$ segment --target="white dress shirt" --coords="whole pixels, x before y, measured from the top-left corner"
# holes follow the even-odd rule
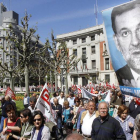
[[[96,117],[95,111],[91,116],[89,113],[89,111],[87,111],[87,114],[85,116],[83,120],[82,127],[82,133],[85,135],[91,136],[92,124],[94,120]]]

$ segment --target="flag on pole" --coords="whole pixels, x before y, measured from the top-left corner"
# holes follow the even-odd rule
[[[93,87],[91,89],[91,93],[94,94],[94,90],[95,91]]]
[[[110,91],[109,89],[107,95],[104,100],[109,103],[110,103]]]
[[[40,110],[46,118],[51,119],[52,119],[53,123],[54,122],[54,118],[52,116],[51,110],[50,101],[49,97],[47,84],[45,82],[45,84],[41,92],[39,97],[35,106],[36,109],[37,107],[37,110]]]
[[[80,88],[81,87],[77,87],[78,91],[78,93],[81,93],[82,92]]]
[[[12,91],[10,87],[8,87],[5,93],[5,97],[7,95],[14,100],[16,100],[14,92]]]

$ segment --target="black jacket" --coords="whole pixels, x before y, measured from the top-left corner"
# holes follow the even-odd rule
[[[129,105],[129,112],[130,116],[134,118],[134,120],[139,113],[140,115],[140,106],[138,104],[136,108],[135,109],[135,104],[136,104],[134,100],[133,99]]]
[[[59,110],[57,113],[57,118],[61,118],[62,116],[62,107],[59,103],[56,107],[53,103],[52,108],[54,110]]]
[[[100,117],[97,118],[93,121],[91,134],[92,140],[126,140],[126,138],[122,128],[120,125],[120,123],[114,118],[108,115],[104,121],[105,122],[101,122],[101,121]]]
[[[127,65],[125,65],[125,66],[116,71],[117,78],[119,83],[119,85],[124,86],[124,84],[122,80],[122,79],[127,80],[131,83],[131,80],[134,79],[134,78],[131,71],[129,66]]]

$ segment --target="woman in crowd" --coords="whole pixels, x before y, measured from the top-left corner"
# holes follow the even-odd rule
[[[74,116],[72,120],[72,121],[74,125],[73,129],[76,129],[77,120],[77,116],[78,110],[80,106],[80,100],[77,96],[74,100],[75,106],[74,104],[73,111]]]
[[[64,108],[62,118],[63,118],[64,126],[66,130],[67,135],[68,134],[71,134],[72,132],[73,126],[72,122],[73,114],[72,107],[69,106],[69,102],[68,101],[64,101],[64,106],[63,104]]]
[[[23,123],[21,131],[21,136],[20,140],[24,140],[30,138],[31,134],[31,131],[33,127],[34,126],[29,123],[30,122],[31,112],[29,109],[23,109],[25,110],[21,111],[20,116],[21,122]],[[18,140],[19,138],[19,136],[12,134],[10,134],[12,137]]]
[[[113,115],[111,116],[116,117],[117,115],[118,107],[123,104],[123,98],[120,90],[118,91],[113,95],[111,99],[110,106],[111,108],[115,108],[113,110]]]
[[[123,105],[121,105],[120,107],[119,105],[118,112],[117,114],[119,115],[115,118],[120,122],[120,124],[126,136],[126,140],[131,140],[133,135],[134,125],[134,120],[129,114],[128,116],[128,111],[129,111],[127,106]]]
[[[34,126],[31,133],[31,137],[30,140],[49,140],[50,138],[50,132],[48,127],[44,125],[45,123],[45,118],[41,112],[42,111],[34,111],[32,118],[32,124],[34,124]]]
[[[12,135],[15,135],[20,136],[21,128],[21,123],[20,118],[16,116],[15,109],[13,105],[12,104],[8,104],[5,109],[5,110],[7,114],[8,118],[7,117],[4,121],[4,124],[2,133],[3,135],[8,134],[7,136],[8,140],[16,140],[16,138],[13,138]],[[18,139],[20,138],[19,136]]]

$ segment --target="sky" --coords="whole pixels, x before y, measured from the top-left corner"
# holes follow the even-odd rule
[[[19,14],[19,22],[20,24],[20,20],[25,14],[25,9],[29,15],[31,14],[32,16],[29,22],[29,26],[32,27],[37,26],[38,28],[36,34],[39,34],[41,43],[45,43],[46,38],[50,39],[51,35],[51,31],[53,30],[54,36],[58,35],[75,31],[91,27],[96,26],[96,23],[94,11],[94,5],[96,4],[96,0],[0,0],[0,2],[4,2],[2,3],[7,7],[8,11],[14,11]],[[103,22],[101,11],[130,1],[131,0],[97,0],[98,10],[98,14],[97,12],[98,18],[98,24],[102,24]]]

